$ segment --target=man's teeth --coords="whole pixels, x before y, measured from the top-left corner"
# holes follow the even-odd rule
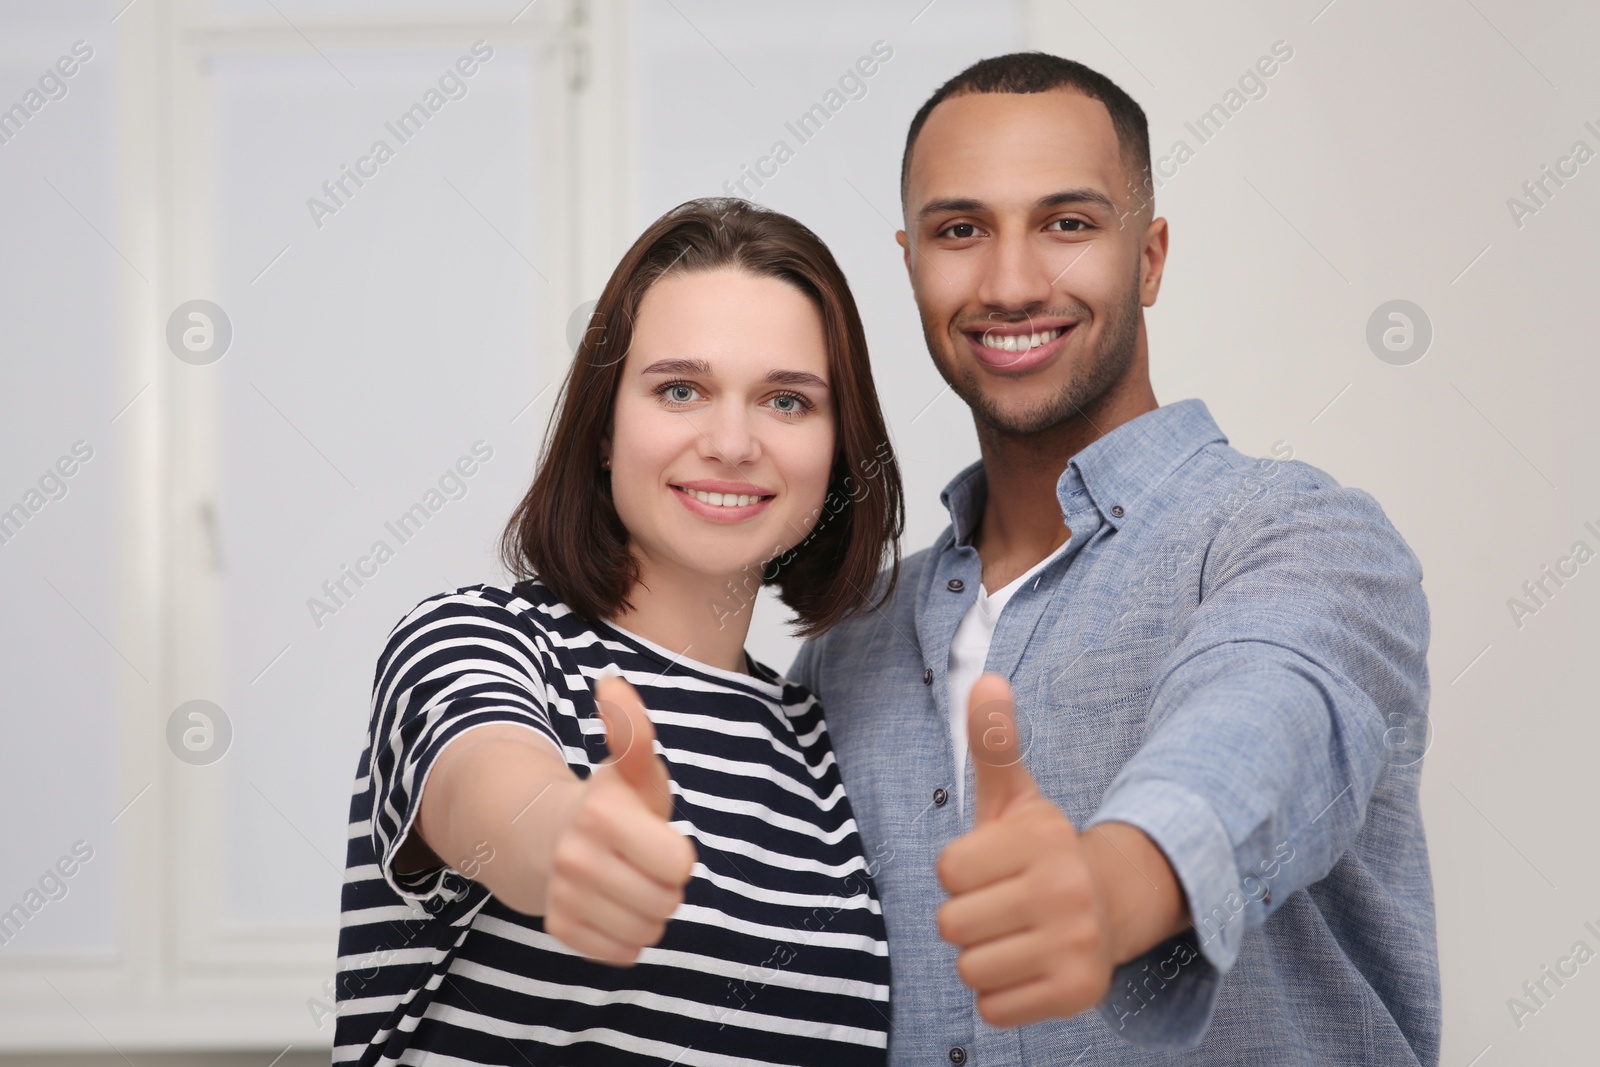
[[[1029,350],[1054,340],[1064,332],[1064,327],[1030,334],[1003,334],[987,331],[982,338],[982,344],[986,347],[993,349],[1013,352]]]
[[[747,506],[761,500],[761,496],[737,494],[728,494],[685,489],[684,491],[703,503],[714,506],[729,507],[738,507]]]

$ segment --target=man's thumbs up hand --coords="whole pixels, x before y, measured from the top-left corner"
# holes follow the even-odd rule
[[[1021,744],[1016,725],[1013,699],[1009,684],[1000,675],[986,674],[979,678],[970,692],[968,708],[968,743],[974,770],[975,792],[974,821],[977,826],[995,820],[1011,809],[1040,795],[1022,760]]]
[[[654,753],[655,731],[644,706],[631,684],[611,676],[596,685],[597,703],[612,754],[584,783],[583,792],[555,843],[544,922],[546,931],[580,953],[605,962],[627,965],[636,961],[642,949],[660,942],[667,920],[680,904],[697,856],[692,842],[669,823],[673,806],[667,765]]]
[[[956,964],[963,982],[975,991],[980,1015],[994,1026],[1012,1026],[1076,1014],[1100,1002],[1109,988],[1114,963],[1109,911],[1073,824],[1036,786],[1023,761],[1011,690],[1004,678],[993,674],[981,677],[972,687],[968,707],[968,742],[974,770],[974,830],[946,847],[937,863],[937,875],[950,897],[936,914],[941,936],[961,950]]]

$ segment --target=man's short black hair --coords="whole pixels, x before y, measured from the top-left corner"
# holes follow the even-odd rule
[[[1104,75],[1078,62],[1046,53],[1034,51],[1007,54],[978,61],[946,82],[922,105],[910,124],[902,160],[901,191],[904,204],[912,149],[930,113],[940,103],[950,97],[972,93],[1037,93],[1067,88],[1101,102],[1108,110],[1118,141],[1124,168],[1133,186],[1129,191],[1141,205],[1150,200],[1151,164],[1147,119],[1143,110],[1129,95]]]

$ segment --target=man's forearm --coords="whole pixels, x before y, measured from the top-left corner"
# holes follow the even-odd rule
[[[1113,961],[1118,965],[1130,961],[1192,924],[1184,891],[1162,850],[1141,830],[1130,824],[1112,821],[1094,825],[1081,834],[1081,844],[1093,876],[1102,893],[1112,931]]]

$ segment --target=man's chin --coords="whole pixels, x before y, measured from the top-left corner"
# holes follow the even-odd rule
[[[1080,416],[1081,412],[1076,406],[1057,402],[1025,405],[1010,401],[1002,402],[993,397],[981,396],[969,403],[977,420],[993,432],[1012,437],[1026,437],[1040,434],[1072,421]]]
[[[1071,383],[1064,387],[1059,385],[1031,384],[1026,390],[1016,387],[997,389],[986,388],[976,374],[966,374],[950,382],[952,389],[972,412],[975,420],[981,427],[1006,436],[1029,436],[1045,432],[1081,416],[1080,404],[1074,400],[1075,389]]]

